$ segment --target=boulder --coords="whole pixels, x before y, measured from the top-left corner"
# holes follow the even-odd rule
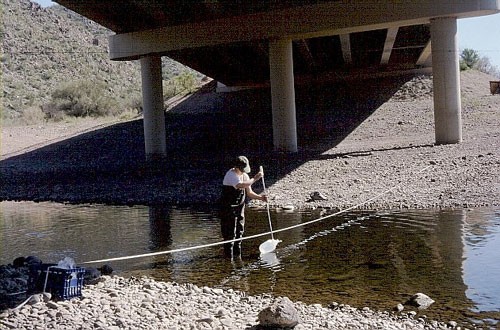
[[[398,304],[392,309],[396,312],[402,312],[404,310],[404,306],[402,304]]]
[[[28,256],[27,258],[26,256],[25,262],[28,266],[37,265],[41,265],[42,263],[41,259],[35,256]]]
[[[23,267],[25,264],[25,259],[26,261],[25,257],[19,257],[13,260],[13,266],[16,268]]]
[[[100,280],[101,273],[100,273],[98,269],[90,267],[86,267],[88,268],[85,268],[84,281],[84,283],[89,284],[97,284]]]
[[[111,275],[113,271],[113,268],[110,266],[106,264],[105,265],[101,266],[103,267],[97,268],[101,273],[103,275]]]
[[[428,296],[422,293],[416,293],[405,302],[405,305],[415,306],[419,309],[427,309],[430,305],[434,303],[435,301]]]
[[[310,201],[323,201],[328,199],[327,197],[320,192],[319,191],[315,191],[310,194]]]
[[[299,322],[299,317],[298,312],[293,304],[287,296],[282,298],[277,298],[272,304],[261,311],[258,315],[258,319],[260,326],[267,328],[289,329],[295,327]]]

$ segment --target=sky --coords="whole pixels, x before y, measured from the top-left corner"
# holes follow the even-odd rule
[[[472,49],[478,52],[481,57],[485,56],[490,59],[490,63],[500,69],[500,14],[499,14],[463,19],[458,19],[458,41],[460,51],[466,48]],[[53,4],[53,2],[49,0],[34,0],[45,7]]]
[[[458,37],[459,49],[462,50],[468,48],[475,50],[482,56],[485,56],[489,58],[492,65],[493,65],[500,69],[500,14],[496,14],[492,15],[484,16],[474,18],[460,19],[458,21]]]

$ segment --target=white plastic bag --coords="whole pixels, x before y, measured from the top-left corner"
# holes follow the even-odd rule
[[[59,261],[58,265],[57,266],[58,268],[69,269],[75,268],[75,263],[73,259],[69,257],[65,257],[63,260]]]

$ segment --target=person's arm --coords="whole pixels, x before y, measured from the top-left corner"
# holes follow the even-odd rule
[[[250,187],[251,187],[251,185],[257,181],[262,178],[262,174],[263,173],[259,172],[251,179],[249,179],[248,175],[245,174],[245,179],[237,184],[235,187],[235,188],[240,189],[246,189]],[[247,192],[248,194],[248,191]]]
[[[256,194],[252,189],[250,185],[247,189],[246,187],[246,196],[251,199],[255,199],[260,200],[266,202],[267,202],[267,197],[266,195],[262,195]]]
[[[267,196],[263,194],[261,195],[254,192],[252,188],[252,184],[263,177],[263,173],[259,171],[254,177],[253,179],[247,180],[249,181],[253,181],[252,183],[245,188],[246,192],[246,196],[251,199],[255,199],[267,202]]]

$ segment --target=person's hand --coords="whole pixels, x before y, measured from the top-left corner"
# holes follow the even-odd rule
[[[263,177],[263,173],[261,172],[257,172],[259,173],[256,173],[253,179],[255,180],[253,181],[257,181]]]
[[[268,198],[267,195],[260,195],[261,199],[260,197],[260,200],[266,202],[267,203],[268,202]]]

